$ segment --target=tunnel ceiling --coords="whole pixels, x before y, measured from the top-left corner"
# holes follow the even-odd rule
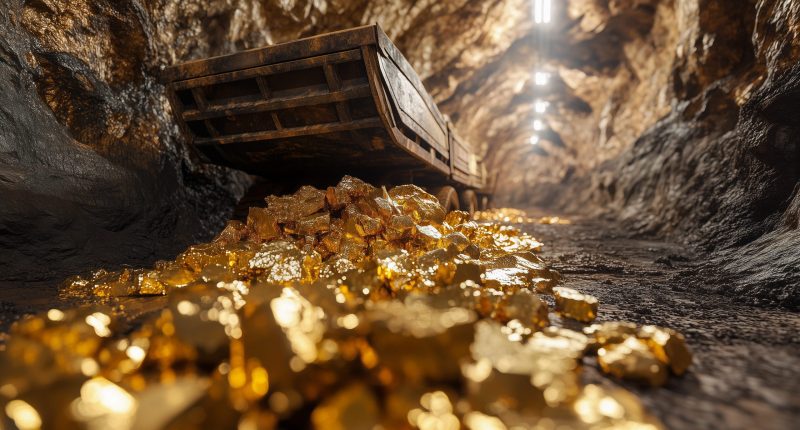
[[[172,254],[218,229],[250,180],[240,173],[196,163],[181,142],[156,75],[168,65],[364,24],[379,23],[408,57],[443,110],[486,159],[497,178],[497,203],[617,214],[638,231],[670,235],[716,248],[790,242],[779,232],[797,229],[800,201],[795,191],[799,164],[797,108],[800,104],[800,4],[792,0],[555,0],[552,23],[543,30],[532,22],[532,0],[347,0],[0,0],[0,155],[0,193],[10,203],[0,208],[6,231],[0,247],[15,252],[0,265],[10,280],[51,279],[69,266],[82,267],[89,258],[94,266]],[[538,145],[531,145],[536,97],[549,101]],[[536,69],[552,73],[548,86],[538,88],[533,80]],[[49,261],[53,268],[33,274],[28,268]]]

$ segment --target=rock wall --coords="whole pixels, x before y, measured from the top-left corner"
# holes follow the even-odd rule
[[[716,269],[708,268],[711,288],[741,295],[744,301],[800,307],[800,260],[797,224],[798,186],[800,179],[800,123],[796,114],[800,96],[800,4],[791,0],[572,1],[566,9],[565,24],[554,31],[561,40],[570,41],[564,50],[555,49],[548,66],[558,71],[559,80],[551,88],[558,105],[546,118],[557,139],[544,142],[544,148],[526,149],[523,139],[511,139],[499,148],[513,154],[526,153],[522,178],[509,178],[499,184],[506,202],[534,204],[569,211],[611,215],[625,222],[636,232],[665,236],[715,251]],[[587,43],[597,46],[594,58],[568,54]]]

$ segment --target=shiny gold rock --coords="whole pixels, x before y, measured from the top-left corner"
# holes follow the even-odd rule
[[[635,380],[654,386],[661,386],[667,381],[667,367],[650,349],[646,342],[634,337],[629,337],[623,342],[602,347],[598,351],[598,362],[602,370],[619,378]]]
[[[556,303],[556,310],[562,315],[568,318],[583,322],[591,322],[596,318],[598,309],[598,300],[594,297],[590,295],[580,293],[572,289],[564,287],[554,287],[553,292]]]
[[[279,237],[282,233],[278,225],[278,219],[271,211],[261,208],[250,208],[247,220],[247,227],[255,239],[262,241],[267,241]]]
[[[645,341],[657,358],[664,363],[668,365],[674,374],[679,375],[685,373],[692,361],[692,355],[687,346],[683,335],[674,330],[650,325],[647,325],[640,328],[637,333],[637,337]]]
[[[636,324],[628,322],[613,321],[611,322],[605,322],[597,324],[593,324],[583,329],[584,333],[593,338],[598,347],[610,344],[620,343],[626,340],[628,337],[636,335],[638,328]]]
[[[433,223],[440,224],[444,221],[446,214],[436,198],[415,185],[403,185],[392,188],[389,192],[390,197],[397,202],[403,213],[412,217],[417,224],[425,225]]]

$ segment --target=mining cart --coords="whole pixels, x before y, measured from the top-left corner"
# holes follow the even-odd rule
[[[433,192],[448,209],[476,210],[488,204],[490,195],[485,166],[437,107],[413,68],[378,25],[371,25],[227,55],[184,63],[167,68],[162,75],[177,123],[192,146],[204,161],[234,168],[278,182],[300,177],[306,183],[327,184],[347,173],[378,184],[415,183]]]

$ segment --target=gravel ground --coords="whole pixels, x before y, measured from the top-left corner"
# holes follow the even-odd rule
[[[522,225],[524,229],[545,243],[543,258],[562,273],[565,285],[594,295],[600,300],[599,320],[623,320],[671,327],[684,333],[694,355],[694,362],[688,373],[682,377],[672,377],[664,388],[654,389],[622,384],[642,397],[649,410],[672,429],[795,429],[800,417],[800,314],[784,310],[760,308],[742,304],[734,297],[711,293],[709,287],[716,286],[712,268],[706,265],[704,256],[682,245],[630,238],[623,230],[606,221],[576,219],[570,225]],[[593,359],[587,359],[585,377],[588,382],[607,384],[617,383],[599,374]]]

